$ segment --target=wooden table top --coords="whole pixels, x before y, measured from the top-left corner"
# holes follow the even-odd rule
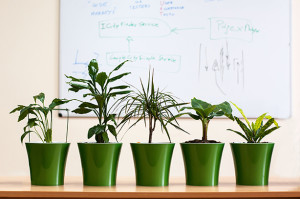
[[[31,186],[29,177],[0,177],[0,198],[281,198],[300,198],[300,179],[270,179],[270,182],[268,186],[236,186],[235,183],[234,178],[228,178],[220,179],[219,186],[209,187],[186,186],[184,178],[174,178],[170,179],[170,185],[165,187],[148,187],[136,186],[134,178],[119,178],[117,186],[111,187],[104,187],[82,186],[82,177],[66,177],[64,186]]]

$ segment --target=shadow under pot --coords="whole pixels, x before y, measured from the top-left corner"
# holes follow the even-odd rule
[[[269,170],[271,161],[272,153],[274,147],[274,143],[230,143],[235,167],[236,181],[236,185],[245,185],[250,186],[248,185],[259,186],[268,185],[269,174]]]
[[[31,185],[52,186],[64,185],[64,178],[66,161],[70,143],[26,143],[26,146],[29,164],[30,169]]]
[[[81,161],[83,177],[83,184],[89,186],[115,186],[116,184],[117,171],[120,153],[122,147],[122,143],[78,143],[78,145]]]
[[[134,161],[136,178],[136,185],[141,186],[168,186],[169,182],[169,175],[170,167],[173,151],[175,144],[173,143],[131,143],[131,147]]]
[[[181,148],[185,167],[186,181],[186,185],[199,186],[214,186],[218,185],[219,175],[219,171],[222,154],[224,146],[224,143],[181,143]]]

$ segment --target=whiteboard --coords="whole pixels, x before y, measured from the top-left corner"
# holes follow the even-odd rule
[[[242,108],[248,117],[255,117],[266,112],[277,118],[288,118],[291,114],[291,68],[290,51],[291,39],[290,0],[173,0],[169,1],[161,0],[60,0],[60,98],[78,98],[85,101],[81,93],[68,92],[69,87],[66,83],[65,74],[81,78],[88,78],[87,65],[91,59],[97,59],[100,66],[100,71],[110,71],[121,62],[128,59],[132,61],[124,66],[120,72],[132,72],[124,81],[140,88],[140,77],[146,84],[149,68],[154,68],[156,85],[165,90],[171,92],[183,101],[188,102],[194,97],[216,104],[225,101],[232,101]],[[65,106],[74,110],[79,104],[74,102]],[[82,116],[73,113],[72,116]]]

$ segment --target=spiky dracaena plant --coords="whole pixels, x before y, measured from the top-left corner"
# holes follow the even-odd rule
[[[18,107],[12,110],[10,113],[13,113],[19,110],[20,114],[18,118],[18,123],[26,118],[27,118],[27,123],[23,129],[24,132],[21,137],[21,142],[23,142],[24,138],[31,133],[36,134],[42,142],[52,143],[52,139],[53,119],[52,115],[53,110],[64,110],[68,112],[68,109],[62,109],[54,108],[60,105],[67,103],[72,100],[61,99],[55,98],[48,107],[44,104],[45,98],[45,93],[41,93],[33,97],[34,99],[34,103],[27,106],[22,105],[18,105]],[[67,124],[66,141],[67,143],[69,114],[67,114]],[[40,103],[37,102],[40,101]]]
[[[179,111],[182,111],[186,109],[195,111],[195,113],[187,112],[189,113],[184,113],[182,114],[187,114],[192,118],[196,120],[201,120],[202,124],[203,131],[202,140],[204,142],[208,142],[207,134],[208,132],[208,127],[210,120],[217,116],[225,116],[228,118],[233,120],[232,111],[230,104],[226,101],[220,104],[216,105],[211,105],[211,104],[201,100],[194,98],[191,101],[191,107],[184,107]]]
[[[88,138],[95,136],[97,143],[105,143],[109,142],[109,138],[107,132],[110,132],[117,139],[117,135],[116,128],[117,124],[115,118],[116,114],[112,113],[113,108],[114,104],[109,108],[109,103],[111,99],[117,96],[127,94],[131,92],[130,90],[125,90],[130,87],[127,85],[111,86],[111,82],[112,83],[131,73],[128,72],[124,73],[112,77],[113,73],[121,68],[127,61],[123,62],[116,67],[108,74],[104,72],[99,72],[98,64],[96,60],[92,59],[88,65],[89,79],[80,79],[70,76],[65,76],[71,80],[68,84],[72,87],[68,90],[70,91],[77,92],[82,90],[87,92],[82,97],[91,97],[90,101],[94,101],[97,103],[86,102],[82,102],[77,109],[71,111],[78,114],[85,114],[90,112],[94,112],[98,119],[98,124],[90,128],[88,132]]]
[[[238,110],[246,121],[246,124],[241,121],[238,117],[234,117],[236,121],[241,128],[243,132],[244,133],[230,129],[226,129],[233,132],[239,135],[245,139],[248,143],[258,143],[267,135],[280,128],[274,118],[273,118],[265,113],[258,117],[255,122],[250,123],[248,119],[245,115],[242,109],[240,108],[235,104],[231,102]],[[267,118],[267,122],[264,125],[263,120]],[[271,128],[272,124],[276,125],[275,126]]]
[[[139,122],[143,120],[146,127],[146,120],[148,120],[149,128],[149,138],[148,143],[152,143],[153,132],[155,131],[157,123],[160,123],[162,131],[166,133],[170,142],[171,140],[167,126],[170,125],[182,131],[187,132],[182,129],[179,125],[176,119],[179,115],[173,115],[172,110],[178,112],[179,111],[178,107],[187,103],[178,103],[175,98],[171,93],[161,91],[159,88],[155,88],[153,78],[154,70],[151,75],[149,70],[149,74],[147,87],[144,86],[142,80],[140,80],[141,84],[141,90],[136,89],[131,93],[119,99],[119,104],[124,104],[120,111],[119,115],[125,112],[125,115],[121,121],[119,125],[121,130],[128,121],[135,117],[138,119],[128,128],[128,130],[134,126]]]

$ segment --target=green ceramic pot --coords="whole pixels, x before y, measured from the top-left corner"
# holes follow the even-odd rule
[[[274,143],[231,143],[231,148],[233,156],[235,168],[236,178],[236,185],[252,185],[257,186],[268,185],[269,171],[272,154]]]
[[[78,143],[78,145],[81,161],[83,177],[83,184],[89,186],[116,186],[116,180],[118,164],[122,143]]]
[[[214,186],[218,185],[219,173],[220,164],[223,150],[224,146],[224,143],[181,143],[181,147],[184,161],[186,178],[186,184],[196,186]]]
[[[136,185],[143,186],[168,186],[169,182],[169,173],[170,167],[173,151],[175,144],[173,143],[131,143],[131,147],[135,166],[136,180]]]
[[[51,186],[64,185],[64,177],[66,161],[70,143],[26,143],[26,146],[28,157],[30,169],[31,183],[33,185]]]

